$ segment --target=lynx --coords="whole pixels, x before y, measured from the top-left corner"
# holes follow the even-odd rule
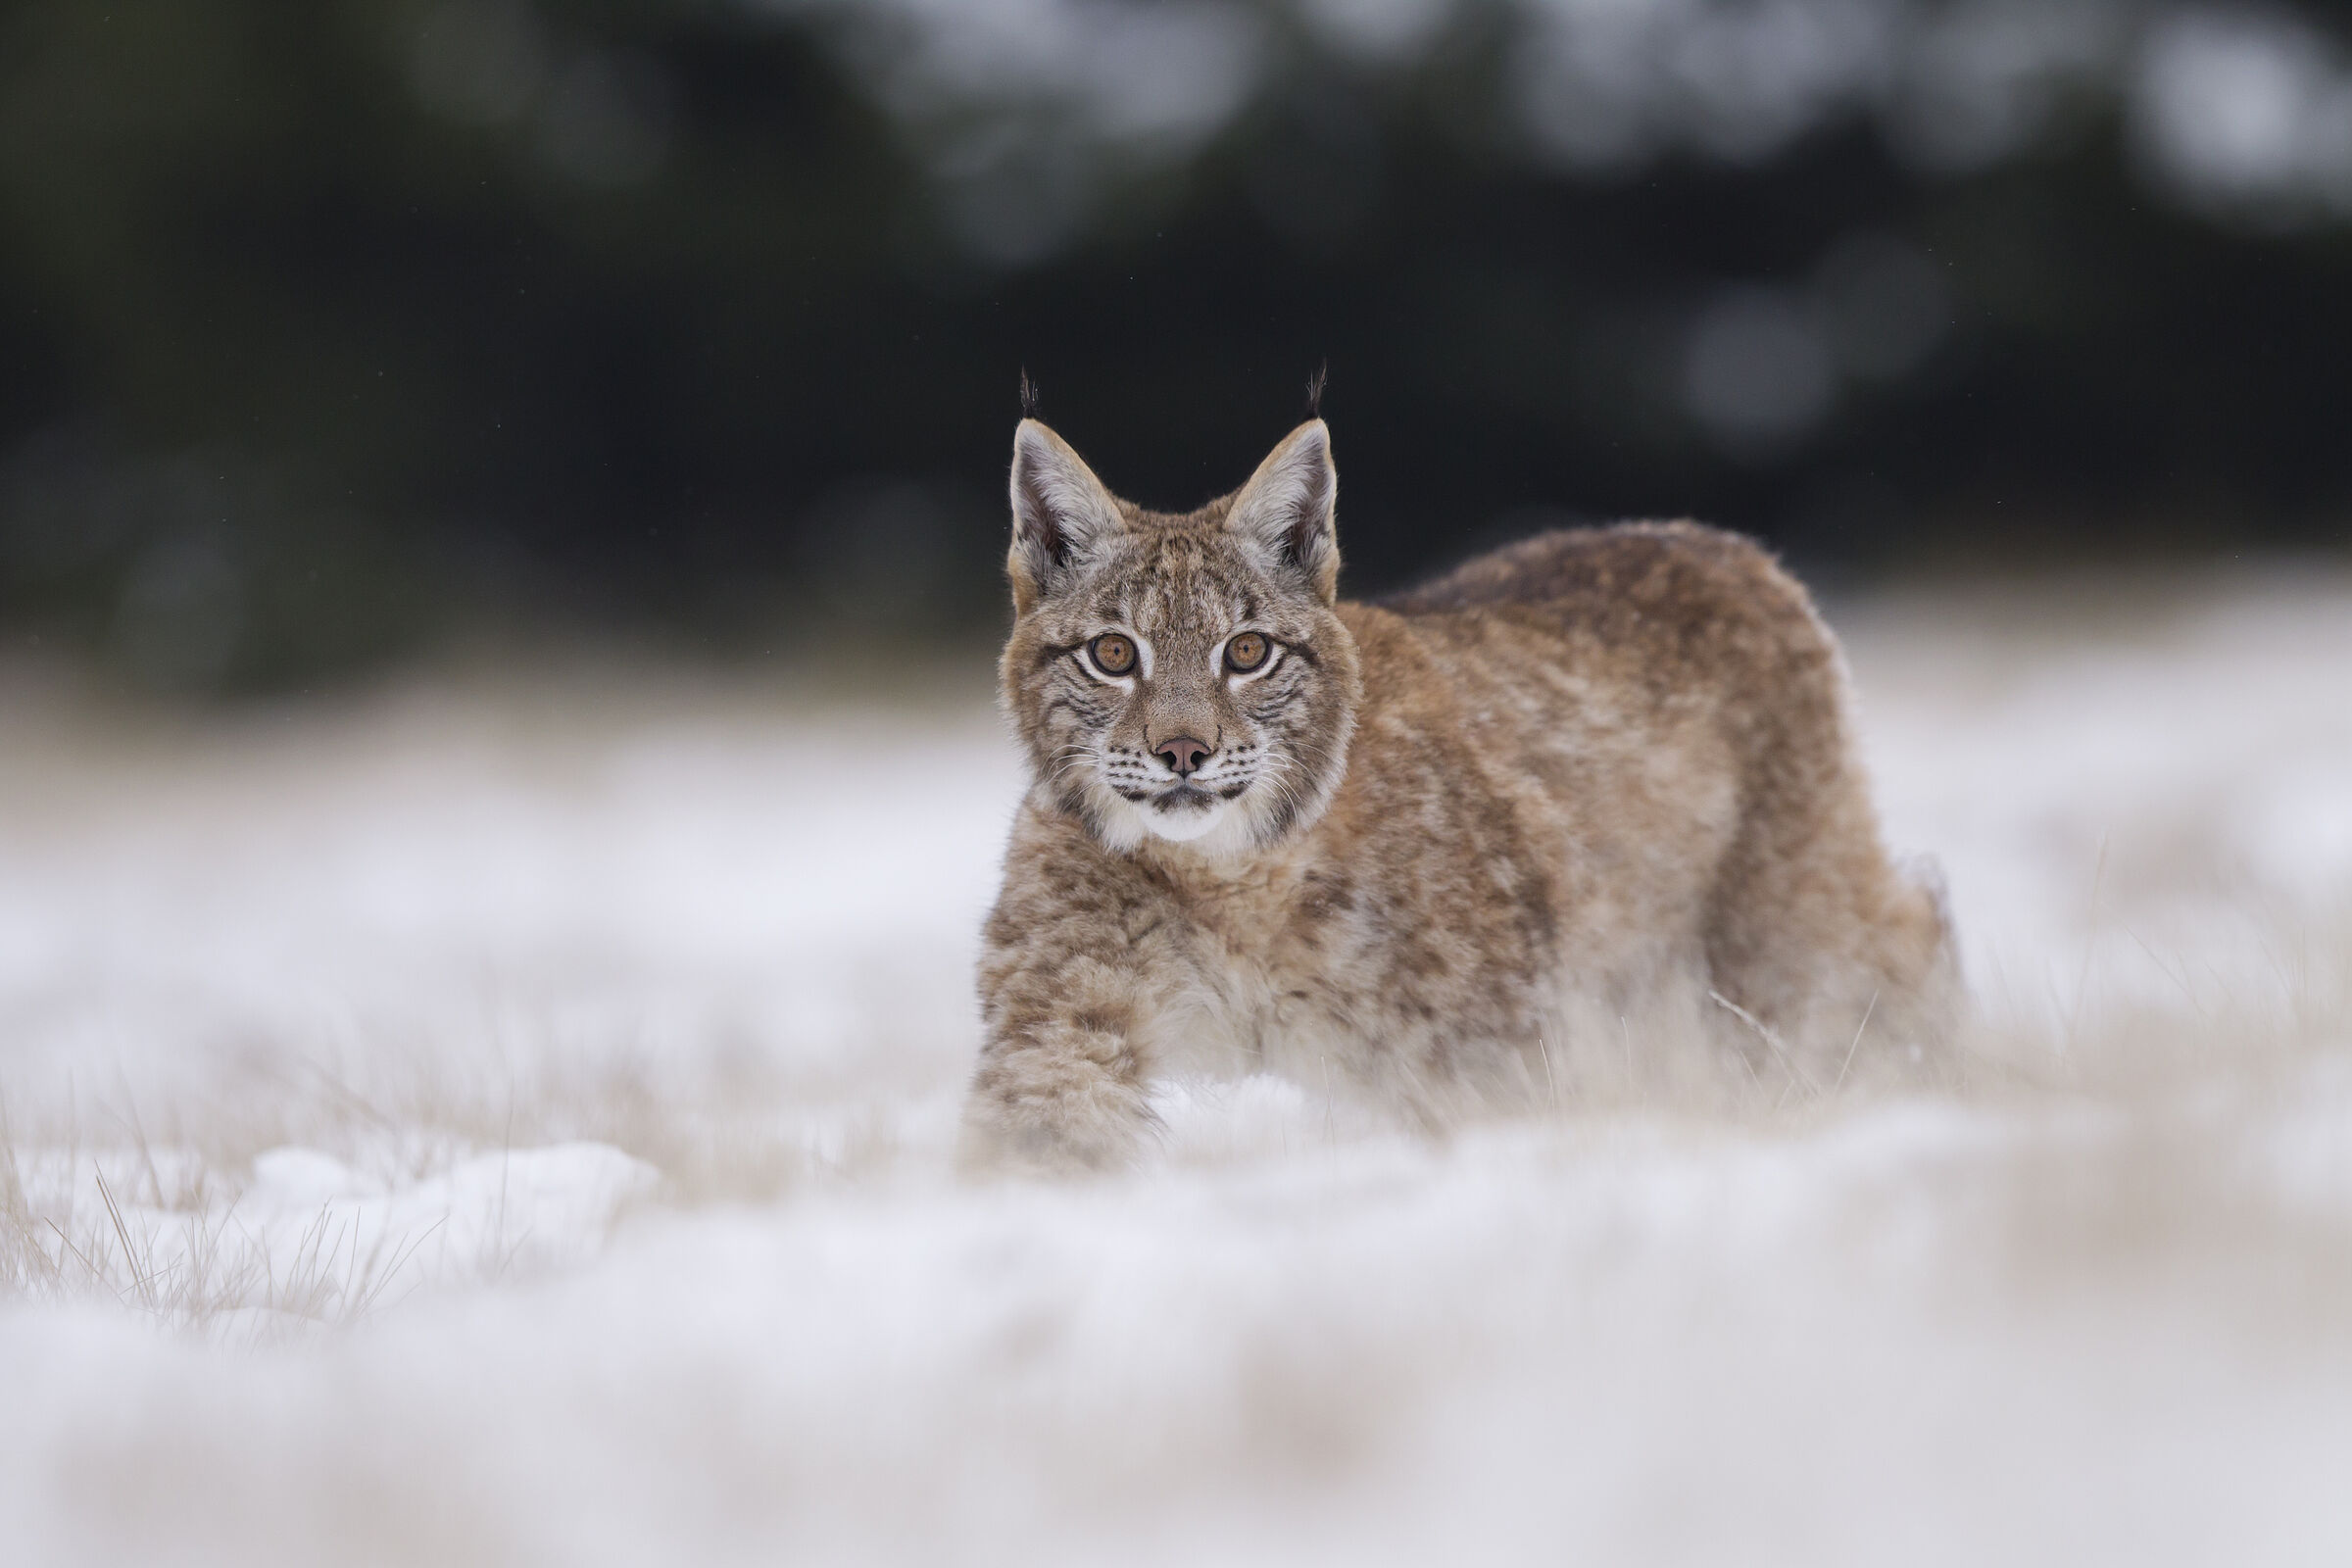
[[[1121,1166],[1151,1146],[1153,1080],[1174,1070],[1271,1070],[1390,1107],[1432,1127],[1478,1108],[1572,1100],[1642,1080],[1691,1039],[1736,1094],[1822,1093],[1874,1062],[1936,1046],[1958,983],[1941,900],[1889,862],[1853,749],[1842,654],[1802,589],[1752,542],[1686,521],[1551,532],[1476,559],[1441,580],[1375,606],[1338,600],[1337,483],[1327,425],[1314,417],[1287,436],[1238,491],[1180,515],[1118,500],[1054,430],[1025,417],[1014,435],[1008,569],[1015,620],[1001,662],[1001,695],[1031,765],[978,971],[986,1037],[964,1112],[963,1158],[1056,1169]]]

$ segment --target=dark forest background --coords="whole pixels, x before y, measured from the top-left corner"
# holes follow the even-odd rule
[[[2314,549],[2352,542],[2352,89],[2336,9],[1904,3],[1900,0],[1314,0],[1255,7],[1073,0],[590,0],[532,9],[501,0],[20,0],[0,12],[0,645],[68,651],[155,689],[266,690],[369,669],[476,626],[551,627],[786,655],[828,642],[959,637],[1001,615],[1002,476],[1024,367],[1052,421],[1124,493],[1180,506],[1235,484],[1300,413],[1308,373],[1327,361],[1350,588],[1369,593],[1551,518],[1691,514],[1766,536],[1826,579]]]

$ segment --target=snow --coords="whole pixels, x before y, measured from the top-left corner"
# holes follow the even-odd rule
[[[915,699],[797,695],[794,682],[591,670],[416,682],[364,699],[171,721],[77,697],[56,678],[0,674],[0,1559],[43,1563],[961,1561],[2262,1562],[2343,1560],[2352,1536],[2352,582],[2285,569],[2204,584],[2082,584],[1879,598],[1832,607],[1849,641],[1889,838],[1944,867],[1982,1013],[1981,1067],[1965,1091],[1731,1112],[1653,1102],[1407,1137],[1275,1079],[1164,1086],[1165,1156],[1133,1178],[1066,1186],[958,1184],[947,1157],[975,1035],[968,967],[1019,777],[975,668]]]

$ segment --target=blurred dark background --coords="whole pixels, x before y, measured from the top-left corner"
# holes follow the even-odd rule
[[[1001,616],[1002,476],[1023,366],[1043,385],[1045,414],[1125,494],[1184,506],[1233,485],[1300,414],[1305,377],[1328,360],[1351,588],[1366,593],[1554,517],[1692,514],[1766,536],[1827,579],[2333,547],[2352,541],[2352,444],[2341,427],[2352,351],[2352,25],[2335,6],[2138,5],[2131,0],[19,0],[0,12],[0,644],[90,656],[128,684],[193,693],[296,687],[370,669],[485,626],[635,637],[751,655],[979,634]]]

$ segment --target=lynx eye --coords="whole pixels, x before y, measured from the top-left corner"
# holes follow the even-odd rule
[[[1136,663],[1136,646],[1130,639],[1120,634],[1107,633],[1095,638],[1088,647],[1095,665],[1105,674],[1116,676],[1128,673]]]
[[[1255,669],[1264,663],[1270,650],[1268,639],[1260,633],[1246,632],[1231,638],[1226,647],[1226,663],[1234,672],[1247,672]]]

